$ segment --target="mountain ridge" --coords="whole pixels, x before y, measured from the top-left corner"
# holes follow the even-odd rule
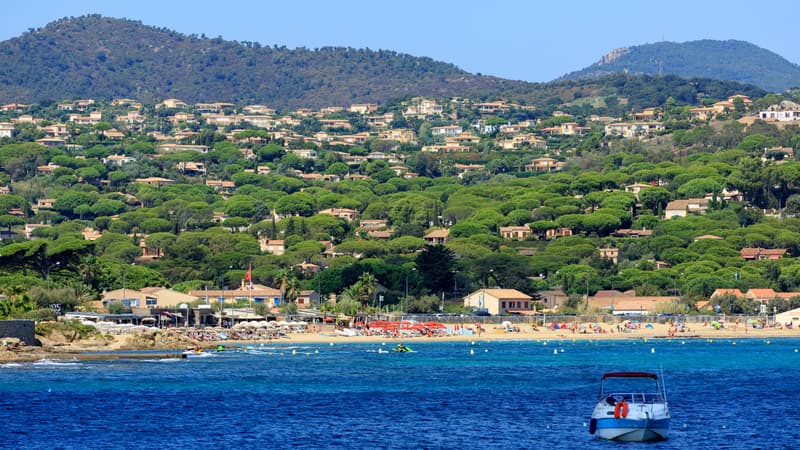
[[[546,83],[531,83],[469,73],[452,64],[390,51],[333,47],[290,49],[251,42],[240,42],[180,33],[172,30],[145,25],[139,21],[89,15],[75,18],[64,18],[0,43],[0,102],[37,102],[84,98],[107,99],[132,97],[145,102],[173,97],[192,103],[224,100],[236,103],[264,103],[277,108],[317,107],[358,103],[383,103],[414,96],[443,97],[467,97],[477,99],[505,99],[529,105],[555,105],[589,97],[631,94],[630,87],[636,92],[650,91],[630,104],[644,107],[664,101],[663,88],[683,85],[683,103],[696,103],[699,93],[721,98],[744,91],[753,92],[753,87],[712,80],[681,80],[667,77],[641,80],[617,74],[605,79],[586,81],[565,80]]]
[[[132,96],[139,98],[183,97],[191,101],[204,101],[222,98],[246,102],[265,102],[293,107],[319,105],[332,101],[339,103],[382,100],[411,95],[437,95],[460,91],[473,95],[484,95],[494,90],[520,89],[531,84],[488,76],[473,75],[451,64],[390,51],[329,47],[314,50],[263,46],[257,43],[232,41],[187,35],[171,30],[144,25],[138,21],[91,15],[75,18],[64,18],[0,43],[0,101],[56,99],[66,94],[77,96]],[[326,100],[321,101],[310,96],[321,89],[326,90]]]
[[[734,81],[755,85],[767,90],[777,92],[800,86],[800,66],[771,51],[764,49],[746,41],[734,40],[717,40],[706,39],[679,43],[673,42],[661,42],[618,48],[602,56],[600,60],[582,69],[565,74],[557,80],[593,78],[619,72],[655,75],[672,74],[687,78],[711,78]]]

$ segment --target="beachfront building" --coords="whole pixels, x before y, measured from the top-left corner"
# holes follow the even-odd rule
[[[187,304],[197,301],[199,297],[160,287],[146,287],[139,289],[123,288],[110,291],[103,293],[100,301],[103,308],[107,309],[110,304],[119,303],[124,307],[129,308],[144,308],[149,309],[177,307],[182,304]]]
[[[776,315],[774,317],[775,323],[780,325],[784,327],[790,327],[796,329],[800,326],[800,308],[796,308]]]
[[[514,289],[504,289],[495,288],[491,289],[481,289],[471,293],[463,298],[464,302],[464,306],[478,312],[486,312],[492,315],[519,314],[523,314],[533,312],[533,298],[528,295]]]
[[[251,285],[242,281],[240,285],[231,289],[197,290],[190,291],[189,294],[210,304],[219,302],[231,304],[241,301],[249,302],[253,304],[264,303],[271,307],[279,307],[283,302],[281,291],[277,289],[263,285],[255,283]]]
[[[588,298],[588,305],[590,310],[599,310],[609,312],[615,315],[649,315],[658,313],[658,305],[666,305],[674,303],[678,298],[674,296],[637,296],[634,291],[630,291],[622,292],[614,290],[601,290]]]
[[[311,308],[315,306],[320,304],[320,294],[313,290],[302,290],[295,300],[296,305],[301,308]]]

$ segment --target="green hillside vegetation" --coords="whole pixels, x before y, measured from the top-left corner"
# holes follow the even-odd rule
[[[514,288],[530,294],[558,285],[572,298],[566,309],[581,309],[580,295],[603,289],[635,290],[639,295],[680,294],[682,304],[669,306],[671,312],[691,312],[716,289],[769,287],[779,291],[800,291],[800,164],[785,155],[800,146],[798,126],[782,126],[756,121],[747,127],[732,119],[749,113],[734,110],[709,123],[689,120],[689,107],[669,97],[659,106],[667,130],[644,140],[605,136],[602,128],[587,119],[599,111],[588,106],[563,106],[588,131],[582,136],[546,136],[548,149],[526,146],[510,152],[499,147],[502,135],[494,130],[480,135],[469,151],[461,153],[422,153],[421,146],[442,141],[430,135],[431,127],[450,123],[440,118],[403,118],[403,104],[386,105],[402,125],[411,127],[422,142],[401,144],[372,136],[363,143],[344,146],[297,140],[293,133],[314,134],[320,127],[309,120],[279,128],[288,140],[252,127],[235,130],[209,125],[192,109],[194,142],[210,145],[210,151],[160,154],[152,132],[176,133],[163,111],[147,103],[140,108],[147,120],[134,130],[121,120],[130,108],[97,101],[90,109],[102,112],[105,120],[94,125],[69,125],[68,147],[49,148],[32,142],[66,114],[51,105],[34,104],[21,111],[1,113],[0,123],[28,113],[45,120],[38,125],[18,123],[11,138],[3,138],[0,148],[0,185],[10,189],[0,196],[0,282],[0,316],[32,316],[49,303],[62,303],[67,310],[83,308],[105,290],[160,285],[187,289],[238,285],[250,265],[254,282],[283,288],[288,299],[304,288],[341,295],[338,310],[357,311],[362,303],[375,308],[375,285],[382,285],[383,307],[423,313],[436,310],[443,294],[454,311],[460,310],[458,296],[485,285]],[[468,103],[439,100],[467,131],[477,122],[504,124],[542,118],[528,128],[533,134],[564,119],[515,108],[498,115],[479,115]],[[663,211],[669,200],[710,196],[708,214],[663,220]],[[361,219],[385,219],[389,238],[371,237],[358,223],[319,213],[326,208],[348,208],[357,211]],[[788,249],[785,258],[766,261],[744,261],[738,253],[744,247]],[[548,154],[565,163],[563,171],[526,172],[525,164]],[[503,239],[499,227],[529,225],[533,235],[521,241]],[[426,246],[422,236],[437,228],[450,228],[450,238],[444,246]],[[258,238],[282,239],[287,250],[282,256],[261,252]],[[734,313],[753,313],[755,306],[750,299],[730,299],[723,307]],[[141,259],[140,242],[163,251],[163,258]],[[302,176],[309,174],[358,175],[361,179],[334,181]],[[781,311],[800,305],[795,299],[772,299],[769,306]],[[771,95],[754,99],[753,112],[785,98]],[[620,248],[618,264],[600,257],[599,248]],[[203,163],[207,173],[188,174],[178,162]],[[153,186],[134,180],[147,177],[174,179],[174,184]],[[651,237],[625,237],[619,229],[654,230]],[[570,228],[575,235],[547,240],[547,230]],[[207,185],[206,180],[231,180],[235,186],[226,190]],[[123,154],[136,160],[119,164],[103,158]],[[393,163],[369,155],[378,150],[403,162]],[[24,224],[47,224],[32,231],[32,240],[24,237]],[[324,267],[318,274],[298,268],[304,262]],[[119,140],[104,136],[110,127],[125,131]],[[625,185],[649,183],[636,197]],[[87,241],[81,234],[88,227],[103,235]],[[316,150],[316,158],[303,158],[292,150]],[[475,170],[459,174],[459,164],[481,164]],[[398,174],[397,164],[420,176],[408,178]],[[329,240],[339,256],[329,259],[324,253]],[[739,190],[744,201],[724,197],[731,190]],[[50,208],[36,204],[47,198],[56,199]],[[710,233],[724,240],[695,240]],[[350,156],[365,156],[362,162],[347,162]]]
[[[671,74],[686,78],[712,78],[722,80],[730,80],[758,86],[769,91],[780,92],[790,88],[800,86],[800,67],[774,53],[747,42],[732,40],[723,41],[711,40],[700,40],[681,43],[661,42],[630,47],[616,50],[619,54],[612,58],[607,57],[598,62],[578,71],[567,74],[562,78],[577,79],[596,77],[621,72],[652,75]]]
[[[77,98],[111,99],[132,97],[148,103],[175,97],[190,102],[230,101],[241,104],[264,103],[276,108],[319,107],[367,102],[383,104],[412,96],[453,97],[457,96],[480,99],[503,99],[529,105],[556,105],[594,97],[629,97],[642,103],[639,108],[661,103],[670,95],[687,104],[696,103],[700,91],[719,99],[740,92],[755,98],[764,94],[757,89],[712,80],[718,74],[706,73],[707,80],[698,80],[688,83],[676,77],[670,78],[614,76],[598,80],[557,82],[544,84],[505,80],[494,77],[470,74],[450,64],[390,51],[346,48],[294,49],[190,35],[144,25],[139,22],[93,15],[60,20],[0,43],[0,102],[46,103]]]
[[[411,95],[452,95],[456,91],[474,95],[481,92],[500,91],[520,83],[471,75],[452,65],[390,51],[331,47],[314,49],[263,46],[253,42],[236,42],[181,33],[142,25],[141,22],[93,16],[63,19],[0,44],[0,78],[3,86],[0,97],[7,101],[33,101],[86,97],[100,98],[133,97],[144,100],[177,97],[190,101],[214,100],[224,98],[230,101],[255,103],[264,102],[279,106],[318,106],[365,101],[379,101]]]

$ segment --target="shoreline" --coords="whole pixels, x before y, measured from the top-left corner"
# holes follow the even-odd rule
[[[749,339],[800,338],[800,331],[768,329],[762,330],[735,331],[709,330],[705,332],[694,331],[672,335],[666,330],[650,330],[638,332],[620,333],[572,333],[568,331],[557,330],[510,332],[485,332],[473,335],[421,336],[406,336],[402,337],[373,335],[369,336],[341,336],[328,333],[294,333],[272,342],[319,343],[336,342],[347,343],[405,342],[460,342],[483,341],[507,341],[511,340],[520,341],[562,341],[566,340],[583,341],[618,340],[640,340],[655,339],[659,340],[682,339]],[[243,341],[228,341],[232,343]]]
[[[605,331],[601,332],[581,332],[564,329],[540,329],[535,331],[528,327],[511,332],[500,329],[486,329],[479,334],[455,334],[436,336],[402,336],[369,335],[349,336],[337,335],[333,329],[323,329],[318,332],[300,332],[290,333],[274,339],[236,340],[170,342],[155,346],[139,344],[134,335],[121,335],[111,342],[100,343],[93,341],[55,344],[43,342],[42,347],[26,347],[16,350],[0,351],[0,363],[31,362],[46,360],[91,360],[118,359],[123,352],[133,355],[147,355],[152,358],[154,354],[164,358],[181,358],[181,353],[187,349],[187,345],[205,349],[216,349],[219,345],[234,346],[261,344],[291,345],[296,344],[323,344],[330,345],[345,344],[406,343],[410,345],[431,342],[461,342],[473,344],[481,342],[504,341],[521,341],[540,342],[557,341],[669,340],[739,340],[800,338],[800,330],[780,328],[750,329],[717,329],[705,327],[678,332],[671,331],[668,325],[654,324],[652,328],[643,328],[626,332]]]

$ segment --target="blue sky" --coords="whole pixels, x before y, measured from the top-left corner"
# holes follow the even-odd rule
[[[63,17],[97,13],[105,16],[140,20],[143,24],[172,29],[183,33],[291,47],[347,46],[359,48],[386,49],[452,63],[467,71],[526,81],[547,81],[596,62],[602,55],[615,48],[665,40],[679,42],[701,39],[732,39],[745,40],[777,53],[795,64],[800,63],[800,46],[792,36],[793,22],[800,14],[800,1],[774,0],[759,2],[739,0],[675,0],[667,2],[627,1],[542,1],[400,0],[392,1],[370,0],[311,1],[305,0],[221,1],[197,0],[189,2],[169,0],[124,2],[112,0],[29,0],[8,2],[0,19],[0,40],[9,39]]]

